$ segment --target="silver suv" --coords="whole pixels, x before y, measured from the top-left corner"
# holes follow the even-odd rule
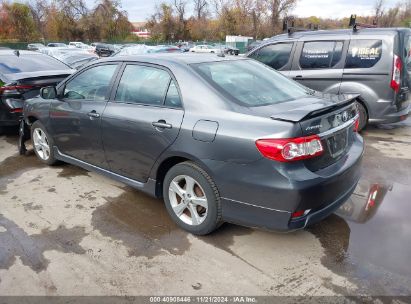
[[[411,42],[411,30],[404,28],[366,28],[357,30],[329,30],[297,32],[275,36],[268,41],[249,52],[247,56],[266,64],[287,76],[314,90],[335,94],[359,94],[358,101],[360,116],[360,129],[364,128],[367,123],[391,123],[406,119],[408,114],[410,101],[409,90],[411,86],[411,58],[410,54]]]

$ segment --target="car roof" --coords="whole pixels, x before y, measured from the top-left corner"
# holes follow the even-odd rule
[[[31,51],[27,50],[20,50],[4,49],[0,49],[0,56],[8,56],[12,55],[17,56],[16,53],[18,51],[20,56],[23,55],[32,55],[36,56],[38,55],[42,56],[46,56],[45,54],[38,52]]]
[[[175,64],[185,65],[201,63],[212,62],[234,61],[239,60],[247,60],[248,58],[240,56],[228,56],[222,57],[215,54],[207,54],[173,53],[159,53],[155,54],[149,54],[133,55],[117,57],[109,57],[104,59],[100,59],[100,62],[119,61],[127,61],[142,62],[162,65]]]
[[[282,34],[271,37],[267,42],[274,40],[293,39],[297,39],[308,36],[337,35],[350,35],[354,33],[352,29],[337,29],[333,30],[327,30],[305,31],[298,31],[291,34],[285,33],[287,34]],[[407,31],[411,33],[411,30],[407,28],[359,28],[355,33],[355,35],[363,35],[378,34],[382,35],[387,34],[395,34],[399,32],[403,32]]]

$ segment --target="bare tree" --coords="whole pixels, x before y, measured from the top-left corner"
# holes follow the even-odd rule
[[[375,12],[375,21],[376,25],[378,25],[381,18],[384,14],[384,10],[383,6],[384,4],[384,0],[377,0],[375,3],[375,8],[374,6]]]
[[[208,5],[208,1],[206,0],[193,0],[194,4],[194,11],[196,16],[198,20],[205,16],[206,14],[207,9]]]
[[[295,6],[298,0],[265,0],[268,10],[270,14],[270,20],[271,34],[275,34],[280,22],[280,18],[285,15]]]

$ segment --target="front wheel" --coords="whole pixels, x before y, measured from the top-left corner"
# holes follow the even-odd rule
[[[52,139],[48,134],[45,129],[42,123],[37,121],[32,124],[31,129],[31,138],[33,143],[34,151],[37,157],[44,163],[48,165],[53,165],[59,162],[54,158],[53,147],[53,143]]]
[[[198,235],[205,235],[210,233],[216,229],[221,225],[222,221],[221,203],[219,193],[215,184],[211,177],[202,169],[192,162],[184,162],[172,167],[166,175],[163,185],[163,191],[165,204],[169,214],[176,223],[183,229],[191,233]]]

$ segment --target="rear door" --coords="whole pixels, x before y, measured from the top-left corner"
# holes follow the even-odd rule
[[[338,92],[343,72],[346,51],[348,46],[349,35],[346,36],[341,36],[337,39],[329,39],[329,38],[313,40],[307,40],[306,38],[302,38],[298,43],[289,76],[293,79],[310,88],[318,91],[337,94]]]
[[[279,42],[266,45],[258,49],[251,53],[248,57],[254,59],[263,63],[280,72],[285,76],[289,76],[291,65],[291,60],[294,49],[295,42]]]
[[[102,137],[106,158],[112,171],[123,176],[142,182],[146,182],[150,171],[154,163],[163,151],[173,143],[178,136],[184,113],[177,83],[170,71],[162,67],[154,65],[130,64],[125,65],[117,84],[117,88],[113,93],[103,115],[102,124]]]

